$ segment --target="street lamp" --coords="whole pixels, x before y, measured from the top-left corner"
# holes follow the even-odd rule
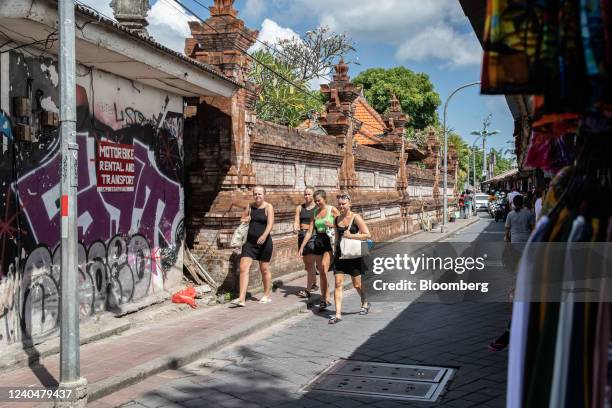
[[[449,95],[444,104],[443,117],[444,146],[444,184],[443,193],[444,197],[443,202],[443,218],[442,223],[441,232],[444,232],[448,216],[447,190],[448,184],[448,135],[446,123],[447,111],[448,104],[451,98],[459,91],[465,88],[476,85],[480,84],[480,80],[475,82],[463,85],[457,88]]]
[[[479,136],[474,142],[472,145],[471,150],[471,154],[473,165],[473,182],[472,186],[475,191],[476,185],[476,167],[475,154],[476,144],[479,140],[481,136]],[[469,166],[468,164],[468,168],[469,170]],[[468,181],[469,183],[469,178]]]
[[[469,134],[479,136],[476,141],[481,137],[483,138],[483,173],[482,171],[483,176],[486,176],[486,137],[501,133],[498,130],[490,131],[486,130],[490,126],[492,114],[489,114],[483,121],[483,129],[480,131],[473,131]],[[475,163],[475,157],[474,160],[474,189],[476,184]]]

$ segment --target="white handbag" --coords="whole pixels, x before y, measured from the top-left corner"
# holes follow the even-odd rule
[[[369,252],[367,242],[360,240],[342,237],[340,241],[340,252],[341,254],[340,259],[353,259],[362,257],[368,255]],[[355,217],[354,215],[349,225],[345,231],[350,231]]]
[[[249,222],[242,222],[236,229],[233,234],[230,243],[230,247],[234,248],[243,246],[246,242],[248,233],[249,226]],[[249,218],[250,216],[250,212],[251,206],[249,202],[248,213]]]

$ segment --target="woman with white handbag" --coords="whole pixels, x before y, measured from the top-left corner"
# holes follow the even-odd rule
[[[338,206],[340,213],[335,219],[336,234],[337,240],[334,262],[335,289],[334,287],[335,315],[329,320],[328,324],[336,324],[342,321],[341,313],[344,281],[345,274],[350,274],[353,286],[361,297],[361,306],[360,315],[365,315],[369,313],[370,309],[370,304],[367,300],[362,285],[361,276],[364,272],[363,267],[363,256],[367,255],[367,241],[370,237],[369,229],[361,216],[351,211],[351,199],[349,193],[343,192],[337,196]]]
[[[273,247],[272,239],[270,235],[274,222],[274,210],[272,205],[264,200],[265,189],[261,186],[257,186],[253,188],[253,203],[249,203],[248,207],[245,210],[241,219],[243,223],[248,223],[248,231],[246,235],[246,241],[242,246],[239,268],[240,268],[239,287],[239,297],[231,302],[235,306],[245,306],[246,295],[249,279],[249,272],[251,264],[254,260],[258,261],[264,288],[264,296],[258,301],[261,303],[270,303],[271,278],[270,261],[272,257]]]

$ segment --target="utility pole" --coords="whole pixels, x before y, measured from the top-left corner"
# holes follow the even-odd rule
[[[482,168],[483,179],[486,180],[486,141],[486,137],[487,136],[483,137],[483,170]]]
[[[80,377],[80,348],[78,295],[77,208],[77,168],[78,146],[76,139],[76,67],[75,44],[75,13],[73,0],[59,0],[59,32],[60,44],[58,57],[60,73],[60,122],[61,156],[60,180],[61,196],[61,229],[60,328],[60,389],[65,389],[67,398],[56,402],[56,406],[65,407],[81,407],[86,405],[86,380]]]
[[[469,134],[476,135],[483,138],[483,161],[482,174],[486,179],[486,165],[487,167],[486,160],[486,137],[500,133],[498,130],[495,130],[490,132],[487,130],[491,123],[492,114],[489,114],[483,121],[483,127],[481,131],[473,131]],[[476,185],[475,162],[475,157],[474,160],[474,180]],[[475,144],[478,139],[478,137],[474,143]],[[473,188],[476,188],[475,184]]]
[[[448,133],[446,121],[447,115],[447,108],[450,101],[453,96],[459,91],[465,88],[480,84],[480,80],[472,83],[466,84],[459,87],[454,90],[445,101],[443,113],[443,121],[444,143],[444,158],[443,165],[444,169],[443,196],[443,217],[441,229],[441,232],[444,232],[448,216],[447,214],[448,212],[448,199],[447,195],[448,179]]]

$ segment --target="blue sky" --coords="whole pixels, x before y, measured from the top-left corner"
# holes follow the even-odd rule
[[[482,50],[457,0],[236,0],[235,4],[240,16],[250,28],[260,30],[260,39],[272,41],[279,37],[301,34],[319,25],[326,25],[338,32],[347,32],[356,42],[356,52],[351,59],[357,59],[360,65],[352,65],[349,74],[353,77],[363,70],[375,67],[385,67],[404,66],[414,71],[428,73],[443,102],[456,87],[480,79]],[[506,142],[512,140],[513,120],[503,96],[479,96],[479,88],[475,86],[461,91],[455,95],[449,105],[447,120],[449,128],[454,128],[470,145],[475,138],[468,133],[481,128],[483,119],[491,112],[492,116],[491,130],[499,130],[501,134],[490,137],[486,145],[505,149],[510,146]],[[149,31],[157,41],[180,51],[189,32],[186,21],[193,18],[183,12],[174,0],[151,0],[152,8],[149,14]],[[202,18],[207,18],[209,14],[198,2],[206,6],[212,5],[214,0],[179,0]],[[110,16],[109,0],[80,0]],[[442,118],[442,106],[439,111]]]

